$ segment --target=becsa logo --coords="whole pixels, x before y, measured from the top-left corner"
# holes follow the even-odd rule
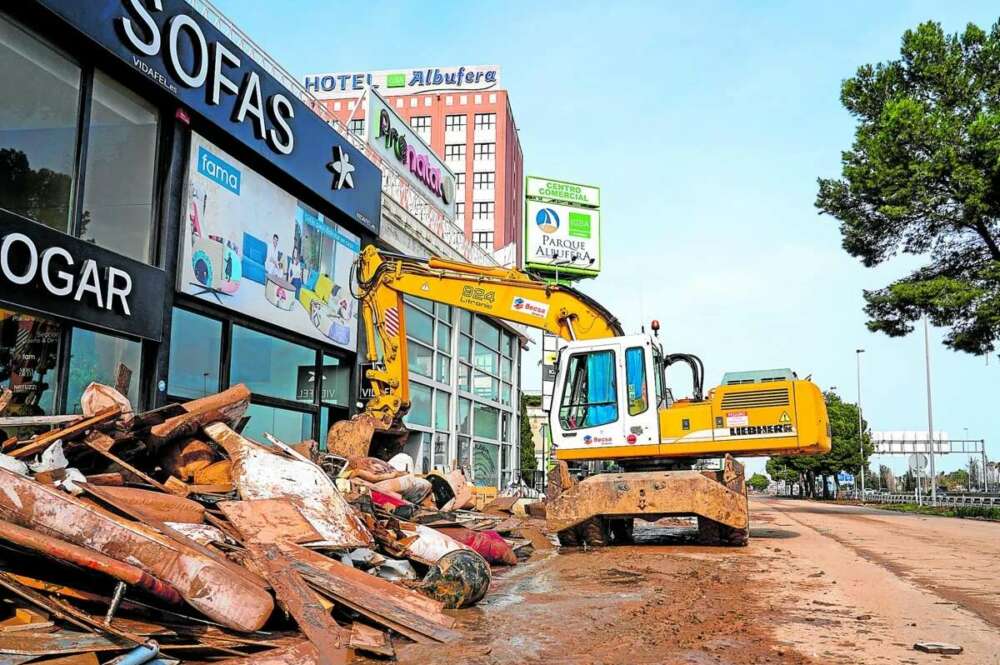
[[[559,217],[555,210],[551,208],[542,208],[537,212],[535,221],[540,230],[547,234],[551,234],[558,230],[560,223]]]
[[[593,437],[590,435],[586,435],[583,437],[583,441],[585,445],[590,445],[593,441]]]
[[[524,310],[525,300],[520,297],[516,297],[513,302],[513,308],[516,310]]]

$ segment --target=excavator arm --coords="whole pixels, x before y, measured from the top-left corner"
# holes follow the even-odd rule
[[[361,303],[362,319],[370,362],[381,362],[381,368],[367,371],[375,394],[365,410],[376,419],[376,428],[387,429],[393,428],[409,406],[408,365],[406,338],[406,319],[402,296],[410,295],[545,331],[567,340],[596,339],[620,336],[623,332],[618,320],[597,302],[580,292],[568,287],[543,283],[518,270],[484,267],[437,258],[423,259],[388,253],[369,245],[361,254],[355,266],[356,296]]]

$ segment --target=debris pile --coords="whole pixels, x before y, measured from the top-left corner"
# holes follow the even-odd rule
[[[342,457],[319,451],[315,441],[288,444],[266,434],[264,443],[241,436],[251,395],[244,385],[189,402],[135,414],[126,398],[108,386],[90,384],[81,401],[83,416],[4,418],[0,408],[0,663],[241,663],[328,664],[349,662],[354,651],[392,658],[394,638],[445,643],[458,637],[445,610],[471,606],[487,595],[494,566],[514,565],[534,549],[552,547],[545,535],[512,512],[517,498],[499,497],[480,512],[472,511],[476,496],[460,471],[415,475],[406,455],[387,461],[364,456]],[[53,427],[29,438],[23,425]]]

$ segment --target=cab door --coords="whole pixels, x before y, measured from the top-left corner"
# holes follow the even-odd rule
[[[557,459],[595,459],[606,455],[602,450],[623,445],[625,425],[621,406],[621,384],[623,377],[623,363],[619,345],[612,343],[586,344],[570,343],[560,351],[559,370],[550,412],[550,423]]]
[[[647,337],[623,339],[624,381],[625,442],[630,448],[642,449],[646,446],[655,446],[659,444],[659,424],[657,406],[655,376],[656,369],[651,340]]]

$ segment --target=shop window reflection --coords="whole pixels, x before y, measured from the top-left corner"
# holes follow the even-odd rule
[[[86,387],[92,382],[98,382],[115,388],[127,397],[135,408],[139,408],[139,394],[141,347],[139,342],[74,327],[70,347],[69,376],[67,394],[67,412],[78,414],[82,412],[80,399]]]
[[[0,416],[9,417],[52,415],[56,389],[55,385],[60,333],[60,326],[54,321],[47,319],[0,309]],[[0,442],[11,436],[26,437],[31,433],[22,428],[0,428]]]

